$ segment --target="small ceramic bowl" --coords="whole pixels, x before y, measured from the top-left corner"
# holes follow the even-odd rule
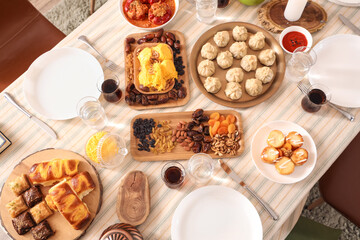
[[[165,26],[171,22],[175,17],[179,9],[180,0],[174,0],[175,2],[175,11],[171,19],[165,23],[156,27],[150,28],[143,28],[135,25],[129,22],[125,15],[123,8],[123,2],[127,0],[120,0],[119,3],[119,8],[122,16],[125,20],[127,23],[136,28],[141,29],[147,31],[154,31],[164,27]]]
[[[283,39],[286,34],[290,32],[298,32],[304,34],[307,40],[307,45],[304,47],[308,47],[309,50],[311,48],[313,43],[313,39],[311,33],[306,29],[302,27],[298,26],[291,26],[286,28],[285,28],[282,32],[279,37],[279,42],[282,48],[285,52],[289,54],[293,54],[293,53],[287,50],[283,45]]]

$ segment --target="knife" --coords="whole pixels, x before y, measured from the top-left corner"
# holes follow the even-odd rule
[[[53,129],[52,129],[45,123],[36,117],[32,115],[15,102],[15,100],[6,92],[5,91],[4,96],[6,99],[6,100],[12,104],[29,118],[33,121],[42,129],[55,139],[57,139],[57,136]]]
[[[238,183],[254,197],[265,209],[271,216],[275,221],[279,219],[279,217],[275,211],[265,202],[251,189],[245,184],[237,174],[233,172],[231,168],[223,161],[220,158],[218,161],[223,169],[234,181]]]
[[[355,33],[358,35],[360,35],[360,29],[357,27],[344,16],[341,14],[339,14],[339,17],[341,21]]]

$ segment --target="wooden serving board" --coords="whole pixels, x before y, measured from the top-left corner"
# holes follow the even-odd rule
[[[264,4],[258,11],[258,18],[264,28],[269,31],[276,33],[280,33],[286,28],[290,26],[300,26],[305,28],[311,33],[317,32],[322,29],[325,25],[327,21],[327,14],[323,7],[317,3],[313,1],[308,1],[300,20],[291,22],[284,18],[284,11],[286,7],[288,0],[273,0]]]
[[[273,36],[263,29],[253,24],[242,22],[231,22],[229,23],[220,24],[208,30],[197,40],[191,52],[190,61],[190,72],[193,79],[200,91],[211,100],[219,104],[230,107],[250,107],[258,104],[264,101],[273,95],[280,86],[283,80],[285,72],[285,57],[282,48]],[[265,41],[266,45],[262,50],[268,49],[270,48],[275,51],[276,57],[275,63],[270,67],[273,71],[275,76],[271,82],[263,85],[263,91],[259,96],[253,97],[246,93],[245,86],[246,79],[255,78],[255,71],[247,72],[243,69],[244,75],[243,81],[240,83],[242,90],[242,97],[237,100],[232,100],[225,95],[225,90],[227,82],[225,77],[228,70],[235,67],[240,67],[240,60],[234,58],[233,65],[229,68],[224,70],[219,67],[215,59],[214,61],[216,70],[214,75],[211,77],[217,77],[220,79],[222,86],[218,93],[214,94],[207,92],[203,85],[206,78],[199,75],[197,69],[199,63],[205,59],[201,57],[201,47],[208,42],[215,46],[216,46],[213,37],[218,31],[228,31],[230,35],[230,41],[226,47],[217,47],[219,52],[227,51],[234,42],[235,42],[232,36],[232,31],[235,26],[243,26],[247,28],[249,36],[246,42],[248,47],[249,46],[249,37],[257,32],[262,32],[266,37]],[[258,56],[261,50],[254,51],[249,47],[248,48],[247,55],[254,55]],[[263,66],[258,59],[257,68],[263,67]]]
[[[102,185],[98,174],[96,170],[83,156],[71,151],[59,149],[45,149],[28,156],[21,161],[14,169],[4,184],[1,191],[0,204],[1,223],[4,228],[12,239],[21,240],[28,240],[33,239],[31,231],[23,235],[18,235],[12,224],[12,219],[5,205],[17,196],[12,192],[8,186],[8,183],[24,173],[28,174],[30,169],[33,164],[51,160],[55,158],[70,159],[76,159],[80,160],[79,167],[79,172],[84,171],[88,171],[96,186],[96,187],[93,191],[83,198],[83,200],[87,205],[91,214],[91,221],[83,228],[79,230],[75,230],[59,212],[54,212],[47,220],[55,233],[50,239],[53,240],[68,240],[80,238],[86,231],[100,209],[102,201]],[[41,186],[41,190],[44,196],[45,197],[51,187],[45,187]]]
[[[134,136],[132,127],[135,120],[139,118],[152,118],[156,121],[171,120],[170,125],[174,130],[179,121],[191,121],[191,116],[193,112],[174,112],[170,113],[144,114],[138,115],[132,119],[130,127],[130,151],[133,158],[138,161],[157,161],[180,160],[186,160],[195,154],[191,151],[187,151],[179,144],[169,153],[158,154],[154,154],[150,152],[142,151],[138,151],[138,146],[139,140]],[[233,110],[215,110],[213,111],[204,111],[204,115],[209,115],[213,112],[218,112],[223,115],[233,114],[236,118],[236,123],[237,129],[241,135],[240,147],[236,155],[232,155],[226,154],[222,156],[218,156],[211,150],[207,153],[213,158],[234,158],[240,156],[243,151],[245,147],[244,142],[244,137],[241,114]]]
[[[183,86],[187,89],[187,94],[185,98],[179,99],[176,101],[169,99],[169,101],[163,104],[153,105],[144,106],[140,104],[133,105],[129,105],[130,108],[137,110],[151,109],[162,108],[166,108],[182,106],[188,103],[190,99],[190,91],[188,65],[186,51],[186,44],[184,35],[180,32],[175,30],[164,30],[164,32],[170,32],[174,34],[176,38],[180,41],[180,54],[177,56],[182,56],[183,64],[185,66],[184,71],[184,75],[180,76],[178,80],[183,80],[184,82]],[[137,33],[131,34],[126,37],[124,41],[124,46],[125,68],[125,89],[129,84],[133,83],[130,76],[133,78],[134,72],[133,59],[130,66],[127,61],[128,56],[133,53],[134,49],[138,46],[137,42],[131,44],[131,52],[130,54],[126,53],[125,49],[126,43],[126,38],[134,37],[136,41],[140,38],[144,36],[150,32],[146,32],[142,33]],[[129,94],[125,90],[125,95]]]

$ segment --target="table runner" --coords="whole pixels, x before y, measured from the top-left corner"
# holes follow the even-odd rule
[[[242,113],[246,148],[240,158],[225,160],[261,198],[268,202],[280,216],[280,220],[275,222],[251,196],[229,178],[218,166],[215,170],[215,177],[207,185],[217,184],[234,188],[246,196],[255,206],[261,217],[264,239],[270,239],[277,232],[317,181],[321,177],[360,130],[359,110],[353,108],[352,112],[357,118],[352,124],[332,108],[324,107],[316,114],[309,114],[302,110],[300,102],[302,96],[296,85],[285,79],[280,88],[272,97],[263,103],[247,109],[234,109]],[[265,123],[274,120],[286,120],[295,122],[305,128],[312,136],[316,144],[318,152],[318,159],[314,170],[306,179],[298,183],[289,185],[278,184],[265,179],[252,163],[250,151],[251,139],[257,129]],[[127,172],[137,169],[143,171],[148,177],[150,185],[151,203],[151,211],[146,221],[138,227],[145,239],[170,239],[171,220],[175,209],[183,198],[197,187],[188,181],[180,190],[169,190],[161,180],[160,171],[165,162],[136,162],[129,153],[119,168],[112,170],[98,168],[104,189],[103,204],[100,211],[82,239],[98,239],[102,231],[108,226],[118,221],[115,210],[118,188],[121,177]],[[63,121],[48,120],[38,116],[56,131],[59,137],[57,141],[52,139],[25,116],[5,100],[0,93],[0,129],[14,144],[0,155],[0,182],[3,184],[15,165],[23,158],[36,151],[46,148],[63,148],[85,155],[85,146],[87,139],[95,132],[81,122],[79,118]],[[103,54],[121,66],[120,76],[122,89],[124,89],[124,72],[123,41],[126,35],[140,31],[127,24],[119,13],[119,0],[110,0],[56,46],[78,47],[92,53],[103,64],[102,60],[89,48],[77,41],[77,37],[82,34],[86,35]],[[212,102],[202,95],[192,80],[190,84],[191,98],[187,105],[175,108],[138,111],[130,109],[123,101],[118,104],[112,104],[100,99],[110,120],[109,129],[123,136],[129,141],[130,123],[131,119],[141,113],[191,111],[201,107],[207,110],[230,109]],[[179,12],[175,18],[166,28],[182,31],[186,37],[187,53],[189,57],[193,45],[200,35],[212,26],[196,22],[194,5],[181,0]],[[322,5],[328,14],[328,22],[322,30],[314,34],[314,44],[328,36],[342,33],[352,34],[351,30],[341,24],[336,15],[340,13],[349,18],[356,25],[360,25],[360,13],[357,8],[343,7],[325,0],[315,1]],[[258,6],[248,7],[233,0],[227,8],[218,10],[219,19],[215,24],[230,21],[242,21],[259,25],[257,18]],[[24,74],[5,90],[12,94],[19,103],[34,113],[24,97],[22,86]],[[0,231],[0,239],[6,239],[4,231]],[[277,40],[279,35],[274,35]]]

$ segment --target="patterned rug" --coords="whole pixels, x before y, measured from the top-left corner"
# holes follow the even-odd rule
[[[45,15],[53,24],[66,34],[68,34],[81,24],[85,20],[90,16],[89,0],[65,0],[61,2],[47,13]],[[327,204],[326,203],[310,211],[305,208],[302,213],[302,216],[309,218],[315,221],[330,227],[343,230],[340,239],[341,240],[353,240],[360,239],[360,229]],[[311,191],[305,206],[307,206],[320,196],[319,191],[316,184]],[[108,0],[96,0],[95,9],[98,9]]]

